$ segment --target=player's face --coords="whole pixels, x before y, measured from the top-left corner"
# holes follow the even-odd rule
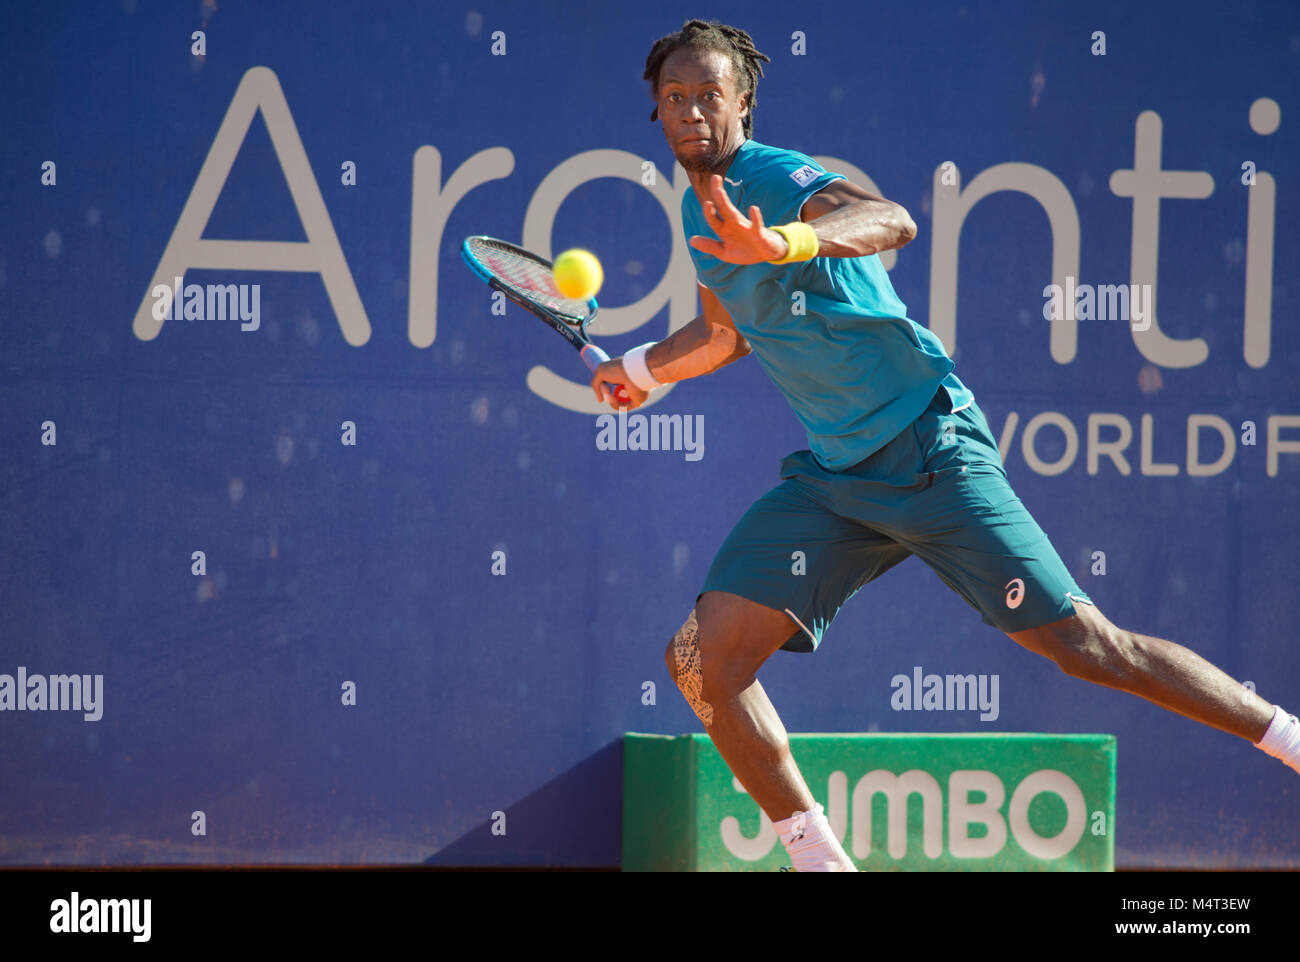
[[[688,171],[723,172],[744,139],[742,120],[748,110],[747,97],[738,93],[738,81],[734,65],[726,55],[719,52],[685,48],[676,51],[665,60],[660,73],[658,109],[666,139],[677,160]]]

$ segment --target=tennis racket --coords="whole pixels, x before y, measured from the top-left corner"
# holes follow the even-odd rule
[[[598,311],[596,299],[582,300],[564,297],[555,286],[551,262],[518,246],[486,236],[476,235],[463,241],[461,253],[468,266],[491,287],[540,318],[578,349],[582,359],[593,372],[600,363],[610,360],[608,354],[590,340],[586,330]],[[629,398],[621,385],[601,383],[619,402],[630,403]]]

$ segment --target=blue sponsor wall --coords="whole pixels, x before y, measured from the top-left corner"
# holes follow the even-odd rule
[[[129,1],[0,9],[0,211],[0,673],[103,675],[99,721],[71,711],[0,711],[0,864],[375,862],[613,866],[619,861],[621,733],[699,730],[661,659],[725,534],[805,439],[786,403],[752,358],[667,393],[649,412],[703,416],[704,453],[600,450],[577,354],[513,306],[502,317],[457,256],[461,238],[481,232],[543,248],[590,247],[606,265],[601,341],[613,354],[665,334],[697,311],[676,205],[681,183],[640,75],[651,43],[702,10],[683,4],[234,3]],[[940,332],[1003,445],[1009,477],[1082,586],[1117,625],[1183,642],[1294,712],[1300,705],[1295,609],[1300,502],[1297,300],[1300,14],[1294,4],[783,4],[760,0],[701,11],[747,28],[772,60],[759,90],[755,138],[846,163],[914,215],[920,234],[893,262],[891,278],[914,319]],[[1296,775],[1239,739],[1065,674],[988,627],[919,560],[909,559],[846,605],[815,657],[778,653],[760,675],[790,731],[1107,731],[1119,736],[1118,866],[1300,866]],[[1159,295],[1155,335],[1122,318],[1048,322],[1043,288],[1065,274],[1085,285],[1148,284]],[[923,671],[999,675],[999,713],[894,711],[892,677]],[[152,320],[152,289],[179,257],[186,284],[258,285],[257,319]],[[1135,219],[1131,170],[1144,149],[1146,164],[1201,176],[1135,179],[1180,194]],[[961,222],[956,266],[948,254],[963,192],[985,173],[995,190]]]

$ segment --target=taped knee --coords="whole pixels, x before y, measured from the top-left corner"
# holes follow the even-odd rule
[[[702,656],[699,645],[699,630],[695,612],[693,608],[688,618],[672,640],[672,651],[675,668],[675,680],[693,710],[707,728],[712,726],[713,708],[703,698]]]

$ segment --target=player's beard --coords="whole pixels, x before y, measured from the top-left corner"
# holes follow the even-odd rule
[[[718,166],[714,158],[707,156],[698,156],[683,160],[679,156],[678,161],[687,173],[725,173],[724,169]]]
[[[720,164],[720,158],[721,148],[711,144],[709,149],[701,153],[692,153],[684,157],[680,154],[675,152],[676,159],[683,169],[689,173],[703,172],[708,173],[725,173]]]

